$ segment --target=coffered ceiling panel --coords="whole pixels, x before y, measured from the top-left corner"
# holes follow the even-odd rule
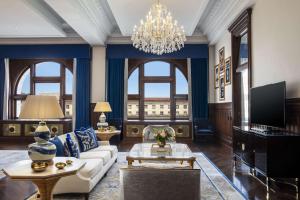
[[[157,0],[107,0],[110,7],[120,29],[123,36],[131,36],[134,25],[138,25],[141,19],[144,19],[150,8]],[[182,0],[160,0],[161,3],[167,6],[173,17],[177,20],[179,24],[184,26],[185,31],[188,36],[192,35],[209,1],[210,0],[190,0],[186,1]]]
[[[29,1],[21,0],[0,0],[0,27],[1,25],[0,32],[0,38],[27,37],[32,37],[30,38],[37,37],[65,37],[66,35],[62,28],[58,26],[56,22],[50,16],[46,17],[42,14],[43,10],[38,11],[32,8]]]

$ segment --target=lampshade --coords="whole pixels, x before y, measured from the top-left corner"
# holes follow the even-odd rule
[[[97,102],[95,108],[94,107],[94,112],[112,112],[109,102]]]
[[[38,95],[36,96],[32,95],[28,95],[24,103],[21,108],[21,111],[19,117],[21,119],[53,119],[62,118],[65,116],[64,115],[58,102],[56,97],[54,96],[42,96]]]

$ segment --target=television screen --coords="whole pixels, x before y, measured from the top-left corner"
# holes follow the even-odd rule
[[[251,89],[251,123],[269,126],[276,127],[285,127],[285,98],[286,82],[280,82],[278,83],[272,84],[254,88]]]

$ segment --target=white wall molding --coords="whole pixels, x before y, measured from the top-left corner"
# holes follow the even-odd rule
[[[212,45],[216,43],[219,39],[225,32],[229,26],[233,21],[241,12],[247,8],[253,6],[256,0],[217,0],[208,5],[203,17],[199,22],[199,24],[200,28],[205,35],[207,35],[209,41]]]

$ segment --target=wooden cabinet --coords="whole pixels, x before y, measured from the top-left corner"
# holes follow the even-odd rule
[[[0,139],[3,141],[9,141],[7,140],[14,141],[20,140],[31,141],[29,142],[34,141],[33,138],[33,134],[35,130],[39,123],[39,121],[35,120],[4,120],[0,121]],[[51,135],[60,135],[72,131],[72,119],[59,119],[57,120],[47,120],[46,122],[49,129],[51,133]]]
[[[233,150],[234,154],[238,157],[250,167],[253,168],[254,166],[254,150],[253,139],[253,135],[251,134],[247,131],[240,129],[234,128],[233,131]]]
[[[233,148],[234,156],[241,159],[245,163],[250,167],[267,177],[280,178],[300,178],[299,162],[300,164],[300,136],[298,135],[285,132],[271,132],[267,133],[257,132],[244,127],[238,127],[234,126],[233,129]]]

